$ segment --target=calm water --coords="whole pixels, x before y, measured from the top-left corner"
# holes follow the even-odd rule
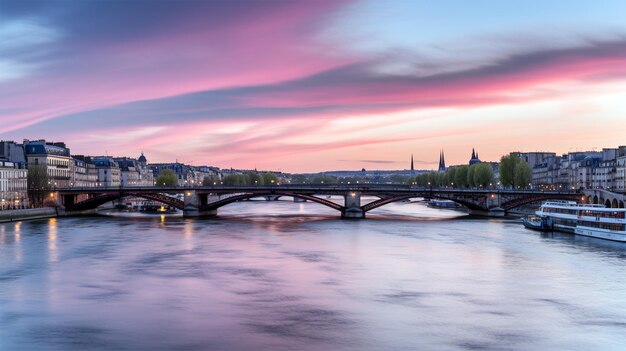
[[[218,220],[184,220],[180,218],[69,218],[0,224],[0,350],[442,350],[626,350],[626,246],[564,234],[544,235],[526,230],[512,220],[478,220],[460,216],[459,212],[429,209],[418,204],[396,204],[381,208],[366,221],[337,220],[337,213],[318,204],[281,202],[263,203],[237,203],[222,209]]]

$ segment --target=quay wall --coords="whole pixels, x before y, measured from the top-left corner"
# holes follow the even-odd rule
[[[57,215],[57,209],[53,207],[48,207],[44,208],[24,209],[10,210],[6,210],[0,211],[0,223],[5,222],[12,222],[16,221],[36,219],[56,217]]]

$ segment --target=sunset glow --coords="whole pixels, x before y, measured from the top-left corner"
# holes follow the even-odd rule
[[[592,6],[584,1],[525,2],[523,6],[501,1],[476,1],[470,9],[465,1],[400,1],[364,0],[360,1],[245,1],[133,2],[63,1],[42,4],[31,1],[0,3],[0,140],[44,139],[64,141],[78,154],[138,155],[142,149],[151,162],[182,162],[223,167],[270,169],[286,171],[318,171],[336,169],[407,169],[410,155],[415,154],[416,168],[436,168],[440,149],[445,149],[448,164],[466,163],[473,146],[484,160],[495,160],[511,150],[564,152],[621,145],[625,142],[626,107],[626,2],[606,1]]]

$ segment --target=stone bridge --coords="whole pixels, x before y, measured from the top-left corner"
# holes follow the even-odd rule
[[[53,190],[51,194],[67,215],[93,212],[98,206],[126,197],[138,197],[158,201],[181,210],[185,217],[201,217],[215,216],[220,207],[239,201],[262,196],[267,199],[277,199],[282,196],[293,197],[295,201],[312,201],[334,209],[341,213],[342,218],[364,218],[367,212],[390,203],[418,197],[429,199],[444,199],[451,200],[468,208],[470,213],[491,216],[499,216],[516,207],[533,202],[548,200],[571,200],[588,203],[589,198],[580,192],[560,191],[513,190],[491,189],[463,189],[420,187],[399,185],[375,184],[351,185],[298,185],[293,184],[276,186],[218,186],[196,187],[130,187],[108,188],[62,188]],[[343,197],[343,203],[326,199],[330,195]],[[362,204],[361,198],[365,196],[378,198],[376,200]],[[184,200],[175,197],[176,194],[184,194]]]
[[[587,202],[595,204],[602,204],[609,208],[624,208],[626,201],[626,194],[618,193],[602,189],[590,189],[583,191],[587,197]]]

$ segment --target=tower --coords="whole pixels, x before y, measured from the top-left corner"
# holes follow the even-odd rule
[[[438,170],[440,172],[445,172],[446,170],[444,153],[442,149],[440,152],[440,154]]]
[[[144,155],[144,154],[142,150],[140,157],[138,158],[138,162],[139,162],[145,165],[147,164],[147,160],[145,156]]]
[[[414,163],[413,154],[411,154],[410,170],[413,171],[414,171]]]
[[[469,162],[469,165],[472,165],[476,163],[480,163],[482,161],[478,158],[478,154],[476,153],[474,148],[473,147],[471,158]]]

